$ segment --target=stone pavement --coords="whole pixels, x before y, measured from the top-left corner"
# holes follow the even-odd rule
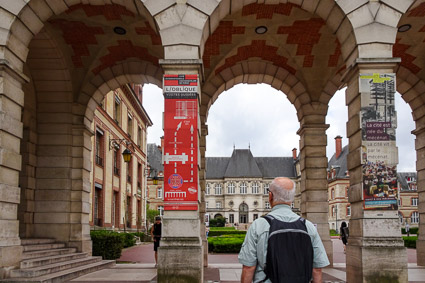
[[[117,264],[114,268],[106,269],[82,276],[71,281],[69,283],[122,282],[123,283],[135,282],[142,283],[151,283],[156,282],[156,270],[154,266],[153,244],[142,244],[142,245],[124,250],[122,255]],[[237,260],[237,254],[209,254],[209,267],[204,269],[204,282],[211,283],[219,282],[224,283],[234,283],[240,281],[241,267]],[[328,283],[345,282],[345,255],[343,252],[342,242],[337,239],[332,239],[334,251],[334,267],[323,269],[323,282]],[[425,283],[425,268],[416,266],[416,250],[412,249],[408,249],[409,273],[409,282],[414,283]]]

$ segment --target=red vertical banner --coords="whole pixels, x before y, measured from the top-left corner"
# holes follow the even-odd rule
[[[199,192],[198,183],[198,75],[164,75],[164,89],[163,87],[165,101],[164,112],[164,154],[163,158],[164,168],[164,210],[198,210],[198,196]]]

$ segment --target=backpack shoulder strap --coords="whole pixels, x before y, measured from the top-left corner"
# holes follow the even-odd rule
[[[271,224],[271,223],[275,218],[271,215],[267,214],[267,215],[262,216],[269,224],[270,226]]]

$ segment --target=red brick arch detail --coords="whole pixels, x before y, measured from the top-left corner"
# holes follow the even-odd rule
[[[221,21],[216,29],[206,42],[204,51],[203,60],[205,68],[209,68],[211,63],[211,56],[217,55],[221,52],[219,51],[220,45],[224,44],[228,44],[232,43],[232,36],[235,34],[245,34],[245,26],[233,26],[233,21]]]
[[[95,75],[104,69],[111,67],[117,63],[117,62],[122,61],[128,58],[137,58],[143,61],[151,62],[153,65],[158,66],[158,58],[149,54],[148,48],[138,46],[134,46],[130,40],[119,40],[118,45],[109,47],[108,48],[109,53],[104,56],[99,58],[101,64],[92,70]]]
[[[237,51],[237,54],[225,59],[225,63],[223,65],[216,69],[215,74],[217,74],[226,69],[233,66],[237,63],[248,59],[254,57],[258,57],[264,60],[272,62],[275,65],[281,67],[285,69],[292,74],[296,74],[296,69],[287,64],[288,58],[277,54],[278,47],[267,45],[265,40],[253,40],[250,45],[239,47]]]
[[[107,21],[122,20],[122,16],[128,16],[135,17],[134,13],[126,9],[126,7],[121,5],[116,4],[96,5],[82,4],[78,4],[70,7],[66,13],[69,14],[77,10],[82,9],[88,17],[103,15]]]
[[[306,56],[304,58],[303,67],[313,67],[314,56],[312,53],[313,46],[319,42],[321,35],[320,30],[325,24],[324,20],[320,18],[314,18],[307,20],[298,20],[294,22],[292,26],[279,26],[277,34],[288,34],[287,41],[288,44],[297,44],[297,50],[296,55]]]
[[[82,56],[90,56],[90,52],[87,45],[94,45],[98,44],[96,37],[96,35],[104,34],[104,30],[100,27],[92,27],[88,26],[84,23],[75,21],[70,21],[59,19],[55,20],[51,20],[50,23],[59,27],[62,31],[65,42],[70,45],[73,50],[74,54],[72,57],[73,65],[78,68],[83,67]]]
[[[342,53],[341,52],[341,46],[338,39],[335,39],[335,43],[336,45],[335,49],[334,54],[330,55],[329,58],[328,63],[328,67],[337,67],[338,61]]]
[[[301,7],[298,5],[290,3],[270,4],[263,4],[253,3],[243,7],[242,12],[242,16],[256,15],[256,19],[272,19],[274,13],[283,15],[288,16],[291,14],[293,6],[294,7]]]
[[[393,47],[393,57],[399,57],[402,59],[401,62],[401,66],[403,66],[409,70],[416,75],[420,70],[421,72],[421,68],[413,63],[413,62],[416,58],[415,56],[411,55],[406,52],[410,46],[411,45],[401,44],[400,42],[401,38],[397,38],[399,39],[396,39],[396,42]]]
[[[425,15],[425,2],[423,3],[422,3],[418,6],[410,11],[408,15],[408,17],[424,17]]]
[[[136,27],[135,30],[137,34],[144,35],[149,35],[151,38],[151,43],[154,45],[161,45],[162,43],[161,38],[150,26],[148,21],[145,21],[145,27]]]

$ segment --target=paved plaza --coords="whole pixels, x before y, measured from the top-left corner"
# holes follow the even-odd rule
[[[153,248],[153,244],[144,244],[124,250],[122,255],[115,267],[98,271],[87,275],[82,276],[71,281],[68,283],[99,282],[156,282],[156,270],[154,266]],[[239,282],[240,280],[242,266],[238,263],[237,254],[209,254],[209,267],[204,269],[204,282]],[[345,263],[345,255],[343,252],[342,242],[337,239],[332,239],[334,252],[334,264],[333,268],[324,268],[323,282],[346,282]],[[409,269],[408,274],[409,278],[409,282],[421,283],[425,283],[425,268],[416,266],[416,250],[412,249],[408,249],[408,265]]]

